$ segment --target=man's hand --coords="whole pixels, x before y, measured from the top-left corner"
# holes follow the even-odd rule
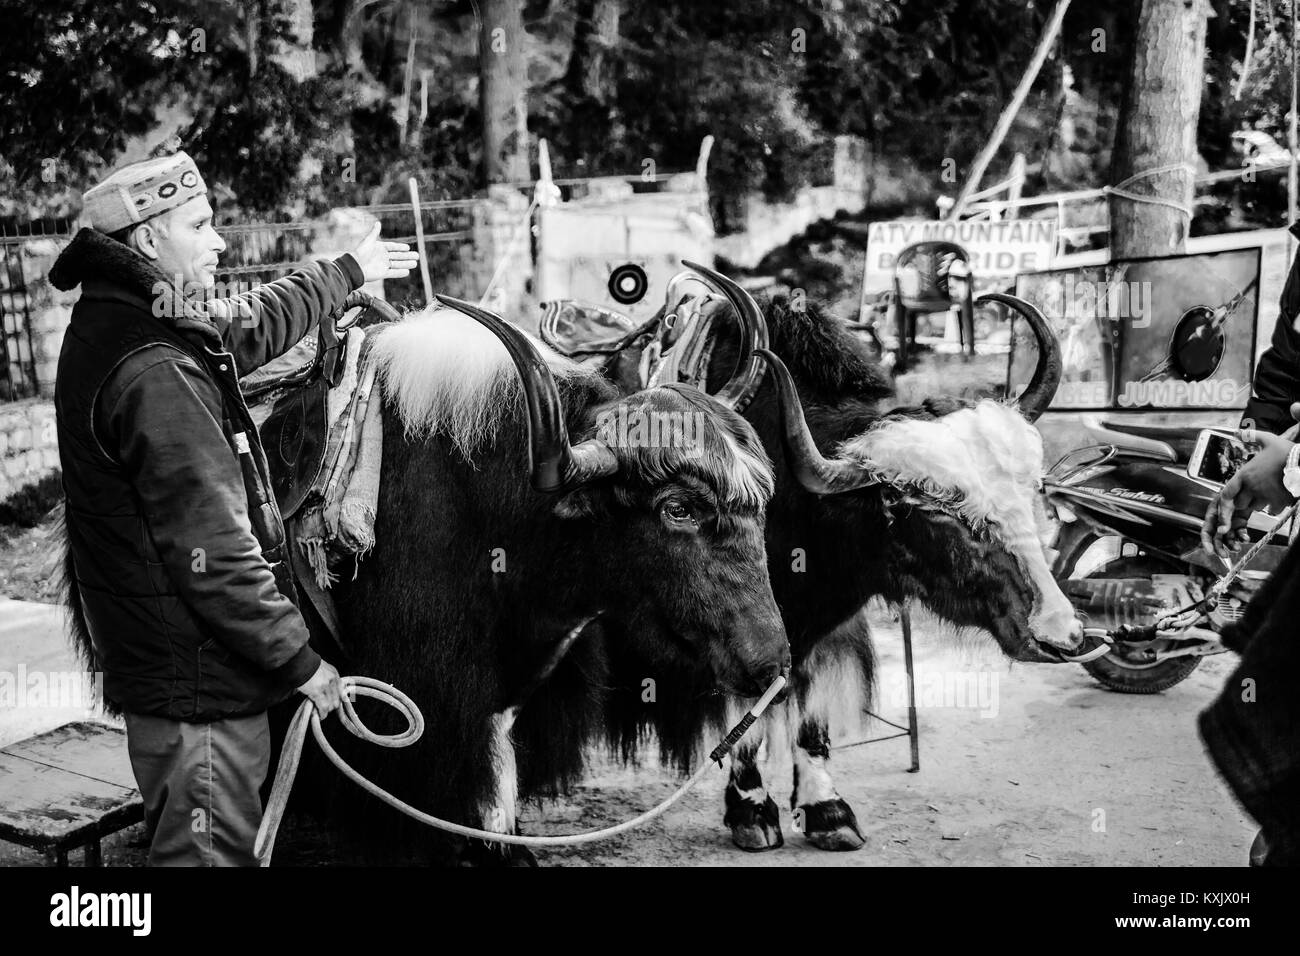
[[[1300,402],[1291,403],[1290,410],[1291,417],[1298,423],[1282,433],[1282,437],[1291,441],[1295,442],[1300,434]]]
[[[1202,547],[1226,561],[1247,541],[1246,524],[1252,512],[1268,507],[1276,514],[1289,505],[1292,499],[1282,484],[1282,474],[1286,459],[1293,443],[1281,437],[1253,429],[1242,429],[1241,436],[1244,441],[1262,445],[1261,450],[1231,477],[1207,510],[1201,531]]]
[[[313,702],[320,717],[324,718],[340,706],[342,690],[338,671],[323,659],[317,670],[310,679],[296,689]]]
[[[377,221],[370,232],[357,247],[352,254],[362,269],[366,282],[400,278],[408,274],[418,263],[418,254],[410,250],[407,244],[394,242],[380,241],[381,224]]]

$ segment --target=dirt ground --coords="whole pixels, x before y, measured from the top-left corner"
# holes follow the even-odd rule
[[[832,755],[832,772],[838,791],[854,809],[868,841],[863,850],[830,854],[808,846],[791,828],[789,761],[770,754],[765,778],[782,811],[785,847],[755,855],[735,850],[721,821],[723,773],[707,777],[696,792],[641,834],[573,850],[547,851],[541,859],[552,865],[754,865],[767,866],[1094,865],[1242,866],[1255,831],[1214,773],[1196,733],[1195,715],[1214,698],[1233,665],[1228,655],[1207,659],[1185,682],[1160,695],[1126,696],[1102,689],[1077,665],[1007,665],[991,648],[953,650],[951,641],[921,622],[916,632],[918,687],[920,729],[920,772],[910,774],[907,738],[838,750]],[[625,819],[669,795],[676,782],[661,772],[603,767],[572,801],[525,815],[528,832],[564,834]],[[879,713],[905,724],[905,708],[894,706],[903,672],[901,635],[888,616],[875,619],[882,665]],[[959,707],[940,700],[938,675],[983,673],[995,707]],[[877,722],[866,736],[893,732]]]
[[[784,848],[754,855],[734,848],[721,821],[724,772],[713,773],[667,814],[631,835],[583,847],[537,852],[543,866],[670,865],[674,866],[1243,865],[1254,830],[1217,778],[1196,735],[1195,716],[1216,694],[1233,665],[1229,655],[1208,659],[1185,682],[1158,696],[1126,696],[1103,690],[1077,665],[1008,665],[993,648],[968,643],[960,649],[933,624],[920,619],[916,631],[921,772],[910,774],[907,738],[837,750],[831,760],[836,787],[856,811],[868,844],[857,852],[828,853],[809,847],[791,827],[789,762],[783,753],[770,754],[764,774],[783,815]],[[525,807],[520,817],[525,833],[556,836],[623,822],[668,796],[681,781],[652,765],[632,770],[596,758],[588,780],[568,800]],[[905,724],[901,635],[888,614],[873,614],[881,665],[878,713]],[[282,831],[275,858],[279,865],[328,865],[348,862],[348,855],[329,844],[310,822],[289,820]],[[142,865],[146,851],[138,826],[105,842],[107,865]],[[837,744],[894,731],[874,721],[862,730],[832,727]],[[40,864],[37,854],[0,844],[0,865]],[[983,696],[943,691],[964,675],[972,675]]]

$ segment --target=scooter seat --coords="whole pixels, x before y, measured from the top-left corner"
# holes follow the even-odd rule
[[[1137,449],[1153,450],[1152,443],[1165,446],[1179,462],[1189,460],[1203,426],[1151,424],[1116,418],[1102,418],[1097,423],[1103,429],[1113,433],[1117,432],[1137,439],[1133,444]],[[1123,444],[1122,440],[1115,438],[1115,444]]]

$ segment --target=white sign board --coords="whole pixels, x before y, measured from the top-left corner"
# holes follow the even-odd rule
[[[977,290],[984,291],[993,286],[1009,286],[1016,275],[1051,268],[1057,240],[1057,223],[1055,219],[1031,219],[998,221],[935,221],[909,220],[872,223],[869,228],[864,293],[877,293],[892,289],[895,261],[904,248],[918,242],[929,241],[953,242],[963,247],[970,256],[970,268],[975,278]]]

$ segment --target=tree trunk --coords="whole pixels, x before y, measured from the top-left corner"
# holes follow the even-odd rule
[[[479,38],[480,107],[482,115],[484,148],[484,176],[488,184],[529,180],[526,92],[526,68],[522,19],[522,5],[512,0],[483,0],[481,30]]]
[[[340,65],[349,73],[363,73],[364,63],[362,57],[362,37],[365,23],[364,9],[372,4],[361,0],[338,0],[334,7],[327,31],[332,61]]]
[[[1190,221],[1197,139],[1196,135],[1203,80],[1207,11],[1204,0],[1140,0],[1128,77],[1122,102],[1110,181],[1118,186],[1131,177],[1179,164],[1187,166],[1143,176],[1124,186],[1126,192],[1168,200],[1185,208],[1109,195],[1111,259],[1175,255],[1184,252]]]
[[[604,103],[607,98],[609,87],[606,66],[606,53],[618,43],[622,0],[579,0],[576,7],[577,17],[573,46],[566,69],[565,84],[571,94]]]
[[[273,58],[294,80],[300,83],[318,74],[313,47],[313,12],[311,0],[288,0],[285,6],[285,13],[289,23],[288,35],[276,42]]]
[[[248,61],[250,82],[256,75],[259,67],[260,19],[261,8],[257,0],[246,0],[243,6],[244,18],[244,37]]]

